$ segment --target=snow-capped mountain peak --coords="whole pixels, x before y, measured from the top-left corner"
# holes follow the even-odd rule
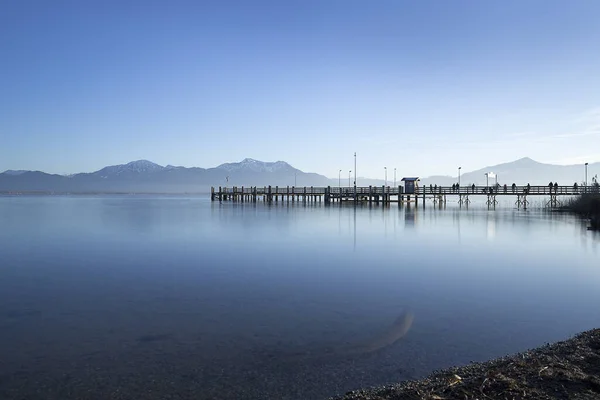
[[[217,168],[225,170],[229,172],[238,171],[266,172],[274,172],[287,169],[292,170],[295,169],[285,162],[281,161],[271,162],[266,162],[257,160],[250,158],[246,158],[240,162],[234,163],[227,163],[219,165]]]
[[[136,160],[138,161],[133,161],[125,165],[131,170],[138,172],[146,172],[163,169],[164,167],[157,164],[149,161],[147,160]]]
[[[115,165],[106,167],[98,171],[94,172],[94,174],[99,175],[106,178],[112,175],[121,175],[125,173],[131,174],[135,174],[148,173],[159,171],[165,168],[147,160],[136,160],[138,161],[133,161],[126,164]]]
[[[22,175],[23,174],[29,171],[23,170],[7,170],[2,173],[4,174],[14,176]]]

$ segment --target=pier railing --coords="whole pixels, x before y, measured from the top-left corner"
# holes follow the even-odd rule
[[[255,195],[322,195],[326,195],[328,188],[330,196],[339,196],[370,195],[425,195],[521,195],[578,195],[586,193],[597,192],[597,188],[592,186],[527,186],[463,186],[459,187],[427,185],[428,186],[415,187],[413,193],[406,192],[403,186],[381,186],[359,187],[350,186],[312,187],[277,186],[247,187],[228,187],[212,188],[215,193],[236,195],[240,194]]]

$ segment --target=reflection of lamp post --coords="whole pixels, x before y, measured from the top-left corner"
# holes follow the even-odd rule
[[[586,162],[585,165],[585,190],[583,191],[587,192],[588,181],[587,180],[587,176],[588,162]]]
[[[384,186],[387,186],[387,167],[384,167],[385,173],[385,178],[384,183],[385,181]]]
[[[341,189],[341,174],[342,170],[340,168],[338,175],[338,185]]]
[[[351,174],[352,170],[349,170],[349,179],[348,177],[349,181],[349,188],[351,185]]]
[[[458,170],[458,184],[460,188],[460,182],[461,172],[461,168],[459,165]]]

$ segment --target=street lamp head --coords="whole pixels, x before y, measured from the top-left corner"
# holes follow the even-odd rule
[[[586,167],[589,163],[587,162],[585,163]]]

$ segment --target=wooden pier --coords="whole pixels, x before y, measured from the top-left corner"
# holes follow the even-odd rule
[[[517,196],[515,204],[518,208],[527,208],[530,196],[547,196],[549,199],[545,205],[547,207],[559,207],[562,203],[559,198],[579,195],[592,191],[593,187],[575,186],[498,186],[473,186],[453,187],[432,186],[414,187],[409,194],[403,186],[335,187],[298,187],[290,186],[282,187],[278,186],[248,187],[211,187],[211,201],[256,202],[297,202],[308,203],[321,202],[325,204],[348,202],[354,202],[382,204],[396,203],[400,205],[412,203],[425,205],[425,200],[432,200],[434,204],[444,205],[449,197],[458,198],[458,204],[468,206],[473,196],[485,196],[487,205],[492,208],[498,204],[497,196]]]

